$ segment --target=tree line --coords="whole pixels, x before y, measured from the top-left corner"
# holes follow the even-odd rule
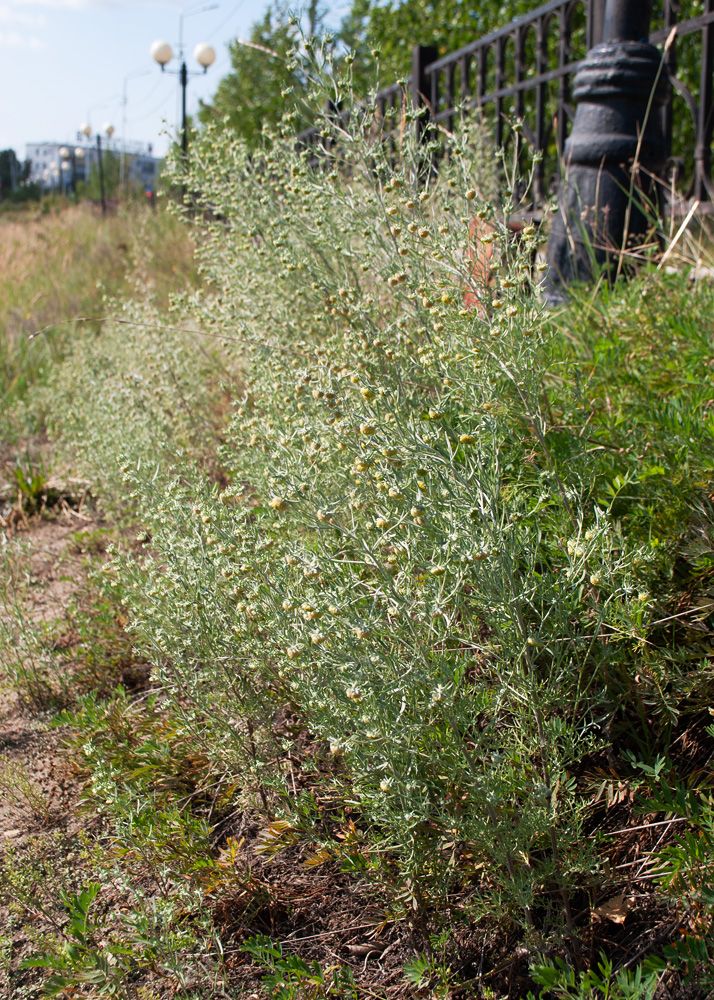
[[[409,74],[413,44],[436,45],[442,55],[483,35],[535,6],[528,0],[512,0],[508,3],[486,0],[476,4],[471,0],[395,0],[385,3],[368,0],[353,0],[348,11],[337,24],[335,8],[312,0],[299,20],[292,15],[293,6],[283,0],[276,0],[254,24],[247,39],[235,39],[230,47],[231,70],[219,83],[212,103],[201,105],[200,122],[219,121],[233,130],[251,146],[258,145],[264,126],[277,123],[286,111],[294,111],[298,125],[304,119],[303,102],[307,85],[295,53],[315,39],[330,52],[337,66],[349,62],[352,81],[357,93],[376,85],[386,85]]]

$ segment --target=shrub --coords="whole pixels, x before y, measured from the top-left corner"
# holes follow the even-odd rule
[[[506,221],[516,181],[504,168],[500,196],[493,154],[478,127],[467,124],[453,136],[433,127],[426,145],[415,144],[412,114],[393,122],[392,143],[374,141],[383,124],[369,103],[348,119],[323,118],[324,160],[296,147],[289,122],[257,153],[209,125],[194,147],[190,174],[177,163],[175,180],[194,192],[190,209],[207,291],[184,302],[180,326],[151,331],[152,316],[129,306],[130,324],[90,349],[77,380],[75,367],[57,380],[73,407],[64,422],[88,467],[117,498],[125,495],[120,468],[147,533],[147,549],[119,552],[106,569],[107,581],[128,608],[134,637],[150,656],[164,711],[180,722],[181,736],[222,773],[232,773],[242,802],[305,830],[345,867],[372,876],[411,923],[415,940],[428,953],[433,924],[488,918],[520,927],[538,949],[563,945],[577,960],[578,932],[569,899],[600,869],[596,839],[583,836],[592,805],[592,764],[628,746],[665,747],[677,716],[708,690],[709,674],[699,669],[700,646],[666,624],[674,594],[701,586],[702,548],[686,550],[686,535],[708,520],[706,447],[686,448],[686,438],[712,439],[705,404],[693,408],[692,372],[703,373],[712,292],[702,289],[692,309],[705,329],[688,356],[691,367],[660,407],[648,389],[662,374],[656,349],[667,328],[644,309],[628,342],[612,327],[632,296],[683,297],[684,283],[654,275],[613,296],[601,323],[577,307],[561,321],[545,312],[538,299],[537,233],[532,225],[515,237]],[[214,439],[206,372],[189,336],[190,326],[220,341],[228,372],[243,364],[246,384],[222,443],[219,476],[195,463]],[[332,788],[332,819],[348,829],[341,845],[322,822],[310,786]],[[636,973],[616,980],[623,996],[642,983]],[[552,979],[567,991],[577,983],[553,967]],[[677,456],[677,475],[666,481],[658,470]],[[449,904],[454,888],[467,888],[456,909]],[[583,995],[599,980],[577,979]],[[287,708],[297,724],[278,723]]]
[[[144,568],[152,582],[135,627],[154,645],[164,688],[194,702],[196,736],[230,731],[261,788],[266,788],[265,759],[231,721],[238,706],[249,713],[253,740],[281,700],[298,704],[317,743],[315,767],[339,756],[350,778],[350,801],[371,831],[380,877],[392,877],[414,915],[448,891],[454,879],[483,876],[475,908],[533,924],[533,905],[544,889],[568,888],[594,861],[582,832],[584,803],[572,773],[581,759],[602,746],[614,704],[607,677],[627,668],[628,648],[609,637],[634,629],[649,601],[641,592],[653,557],[650,547],[628,542],[607,507],[592,497],[592,460],[557,463],[549,447],[548,387],[565,373],[555,329],[531,292],[534,231],[517,240],[507,230],[503,209],[492,203],[494,177],[483,174],[484,140],[473,127],[440,139],[441,170],[436,178],[405,127],[399,159],[391,166],[386,148],[364,140],[365,120],[328,125],[333,161],[316,170],[288,135],[276,135],[258,157],[209,127],[197,150],[189,187],[199,192],[200,256],[214,294],[198,306],[206,324],[249,342],[249,383],[222,454],[234,485],[225,491],[172,486],[144,503],[159,515],[151,520],[153,544],[172,557]],[[473,215],[487,223],[480,242],[497,247],[493,286],[473,276]],[[272,778],[274,810],[286,809],[284,775]],[[481,307],[464,308],[467,290],[474,289]],[[130,603],[140,602],[144,584],[137,580]]]

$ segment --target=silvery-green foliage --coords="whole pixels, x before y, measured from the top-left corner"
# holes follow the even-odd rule
[[[206,289],[183,304],[173,327],[138,305],[127,306],[128,325],[109,327],[55,381],[70,403],[63,427],[93,478],[118,499],[128,494],[147,531],[145,551],[118,553],[103,574],[129,611],[134,636],[150,657],[166,710],[203,755],[235,779],[235,795],[274,815],[304,808],[285,749],[332,783],[368,831],[372,862],[417,913],[459,881],[474,883],[473,908],[534,923],[533,904],[566,909],[561,892],[597,864],[582,830],[586,805],[576,778],[581,760],[603,746],[615,705],[609,678],[632,669],[628,644],[648,606],[648,550],[633,546],[593,491],[589,450],[560,463],[552,444],[549,392],[575,399],[580,389],[538,299],[534,227],[513,236],[498,201],[494,155],[473,123],[452,136],[438,129],[417,146],[412,114],[394,120],[391,141],[378,141],[383,124],[369,102],[348,119],[325,116],[320,154],[297,148],[289,124],[256,153],[210,125],[193,147],[189,176],[176,164],[177,178],[189,192]],[[220,344],[229,372],[242,363],[246,382],[221,450],[223,488],[197,465],[216,436],[209,400],[217,391],[216,365],[194,327]],[[313,736],[295,749],[288,714]]]
[[[191,314],[165,316],[150,302],[136,301],[108,301],[105,306],[108,317],[99,333],[87,326],[78,332],[73,352],[52,374],[47,387],[38,391],[38,406],[47,410],[50,433],[63,441],[63,448],[78,473],[86,473],[94,491],[101,491],[105,498],[124,499],[124,464],[140,465],[149,476],[165,475],[181,461],[189,465],[215,447],[217,424],[214,414],[216,397],[222,392],[222,383],[234,381],[234,375],[227,371],[213,341],[203,338]]]
[[[513,238],[494,199],[493,173],[483,166],[486,143],[473,127],[420,148],[412,140],[412,121],[397,122],[398,151],[373,139],[374,108],[365,107],[364,118],[325,122],[326,156],[315,164],[287,132],[267,137],[265,153],[256,155],[210,126],[195,148],[188,185],[199,207],[192,214],[210,290],[191,304],[209,331],[240,347],[248,381],[221,456],[233,483],[227,490],[176,481],[160,488],[133,466],[134,489],[151,527],[152,557],[120,571],[138,631],[155,650],[156,672],[202,743],[224,759],[237,759],[274,810],[290,808],[289,779],[271,760],[274,711],[287,701],[297,707],[316,738],[315,755],[341,762],[350,786],[346,801],[359,810],[392,873],[409,888],[415,906],[459,877],[477,878],[491,912],[503,907],[532,921],[532,904],[540,889],[567,884],[595,863],[581,834],[584,809],[574,772],[582,758],[600,747],[613,709],[607,669],[627,669],[626,639],[646,606],[647,550],[631,546],[605,508],[592,499],[588,454],[560,468],[548,445],[547,387],[574,376],[559,364],[551,327],[534,291],[532,228]],[[494,250],[488,283],[479,262]],[[433,173],[428,156],[439,155],[441,168]]]

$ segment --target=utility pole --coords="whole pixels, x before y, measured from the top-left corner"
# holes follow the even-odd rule
[[[128,75],[124,77],[122,94],[122,120],[121,141],[120,164],[120,190],[125,194],[125,180],[126,176],[125,163],[126,132],[128,96],[127,91],[128,81],[137,77],[147,75],[152,71],[148,70],[143,70]]]

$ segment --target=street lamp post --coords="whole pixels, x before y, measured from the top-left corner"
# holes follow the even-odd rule
[[[107,208],[103,162],[101,139],[101,133],[97,131],[96,140],[100,189],[100,194],[102,209],[102,213],[106,214]],[[91,125],[87,123],[82,125],[80,130],[89,140],[92,132]],[[104,123],[103,130],[109,140],[114,132],[114,127],[109,123]]]
[[[77,175],[79,174],[78,165],[82,165],[82,179],[86,181],[86,167],[83,162],[85,158],[85,151],[83,147],[77,146],[74,150],[75,180],[75,185],[78,179]]]
[[[181,146],[184,160],[187,154],[188,144],[186,97],[188,81],[190,76],[201,75],[201,72],[193,72],[189,71],[183,55],[183,45],[180,41],[178,58],[182,60],[179,71],[167,71],[179,76],[179,80],[182,90]],[[193,54],[195,60],[202,68],[202,73],[206,73],[215,60],[216,56],[215,50],[208,43],[199,43],[195,48]],[[157,40],[151,45],[150,52],[155,61],[160,65],[162,72],[173,57],[173,51],[170,45],[162,40]]]
[[[73,189],[73,166],[71,153],[69,147],[63,146],[59,149],[61,176],[63,184],[64,193],[67,194],[70,187]]]
[[[86,182],[86,169],[83,164],[85,158],[85,151],[83,147],[77,145],[73,152],[73,187],[76,193],[76,190],[79,170],[78,169],[78,164],[82,164],[82,177]]]

